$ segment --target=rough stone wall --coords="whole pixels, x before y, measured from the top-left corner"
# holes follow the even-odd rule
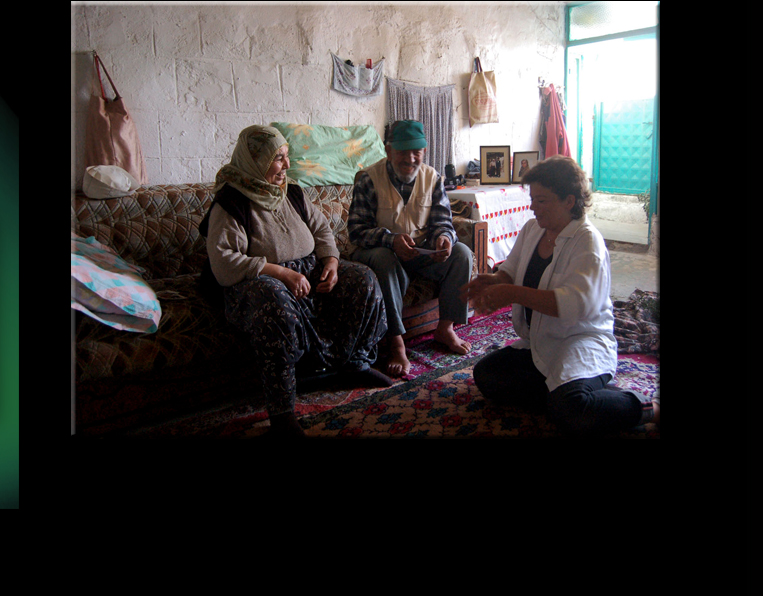
[[[90,94],[95,90],[91,50],[98,50],[138,127],[151,184],[210,182],[221,165],[227,163],[240,130],[249,125],[281,121],[339,126],[371,123],[381,135],[386,121],[386,84],[381,95],[369,98],[351,97],[332,90],[332,52],[357,64],[385,59],[384,76],[424,86],[454,85],[454,162],[458,173],[465,173],[467,161],[478,158],[480,145],[510,145],[513,151],[538,150],[539,110],[538,79],[564,84],[564,10],[562,2],[424,3],[420,4],[292,3],[178,4],[169,3],[121,5],[117,3],[72,4],[72,188],[81,186],[85,115]],[[500,123],[468,126],[467,89],[474,57],[479,56],[484,70],[496,71]]]

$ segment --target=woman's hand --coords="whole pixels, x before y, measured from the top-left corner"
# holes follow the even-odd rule
[[[470,302],[476,311],[483,314],[491,313],[512,303],[511,299],[507,297],[507,289],[513,287],[508,284],[495,284],[482,287],[480,291],[470,298]]]
[[[490,313],[511,303],[511,299],[506,302],[508,298],[505,291],[508,285],[512,283],[511,277],[503,272],[499,272],[495,274],[481,274],[463,287],[460,294],[461,300],[465,302],[469,301],[474,308],[481,313]]]
[[[320,277],[320,282],[316,287],[316,291],[322,293],[327,293],[331,291],[338,281],[338,266],[339,262],[337,258],[333,257],[328,257],[323,260],[324,264],[324,267]]]
[[[460,297],[463,302],[470,301],[471,305],[480,313],[489,313],[514,303],[520,304],[542,314],[558,317],[559,313],[555,290],[539,290],[518,285],[514,285],[512,278],[502,270],[495,274],[482,274],[461,288]]]
[[[285,267],[279,267],[280,271],[276,277],[285,284],[288,290],[297,298],[303,298],[309,294],[311,287],[309,282],[305,276],[297,272]]]
[[[492,285],[499,284],[513,283],[512,279],[506,274],[502,272],[499,272],[494,274],[490,273],[484,274],[480,274],[461,288],[461,299],[464,300],[482,292],[488,287]]]

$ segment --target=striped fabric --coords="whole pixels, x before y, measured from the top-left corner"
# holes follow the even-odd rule
[[[424,87],[388,78],[388,117],[390,123],[397,120],[410,119],[422,122],[427,140],[427,150],[423,161],[436,169],[440,175],[445,175],[445,165],[453,162],[452,138],[453,134],[453,94],[454,84],[435,87]]]

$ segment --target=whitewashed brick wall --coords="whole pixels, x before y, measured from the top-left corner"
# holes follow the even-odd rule
[[[72,188],[81,186],[85,114],[94,87],[91,49],[98,50],[138,126],[151,184],[211,181],[221,165],[227,162],[240,130],[249,125],[281,121],[333,125],[372,124],[381,135],[386,121],[386,86],[382,95],[370,98],[349,97],[331,89],[332,73],[331,52],[357,63],[385,58],[385,76],[425,86],[456,84],[454,99],[456,127],[454,146],[456,170],[464,174],[468,160],[478,158],[480,145],[511,145],[512,151],[538,150],[539,105],[538,77],[561,84],[564,79],[564,9],[561,2],[372,4],[352,3],[287,3],[72,4]],[[466,101],[470,70],[475,56],[480,56],[484,70],[496,70],[500,123],[469,127]]]

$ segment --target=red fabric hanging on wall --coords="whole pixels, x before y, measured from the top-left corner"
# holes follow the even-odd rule
[[[571,157],[571,153],[568,141],[562,110],[553,83],[542,89],[543,94],[547,96],[547,100],[550,104],[549,116],[546,125],[546,136],[545,157],[547,158],[553,155],[560,154],[566,156]]]

